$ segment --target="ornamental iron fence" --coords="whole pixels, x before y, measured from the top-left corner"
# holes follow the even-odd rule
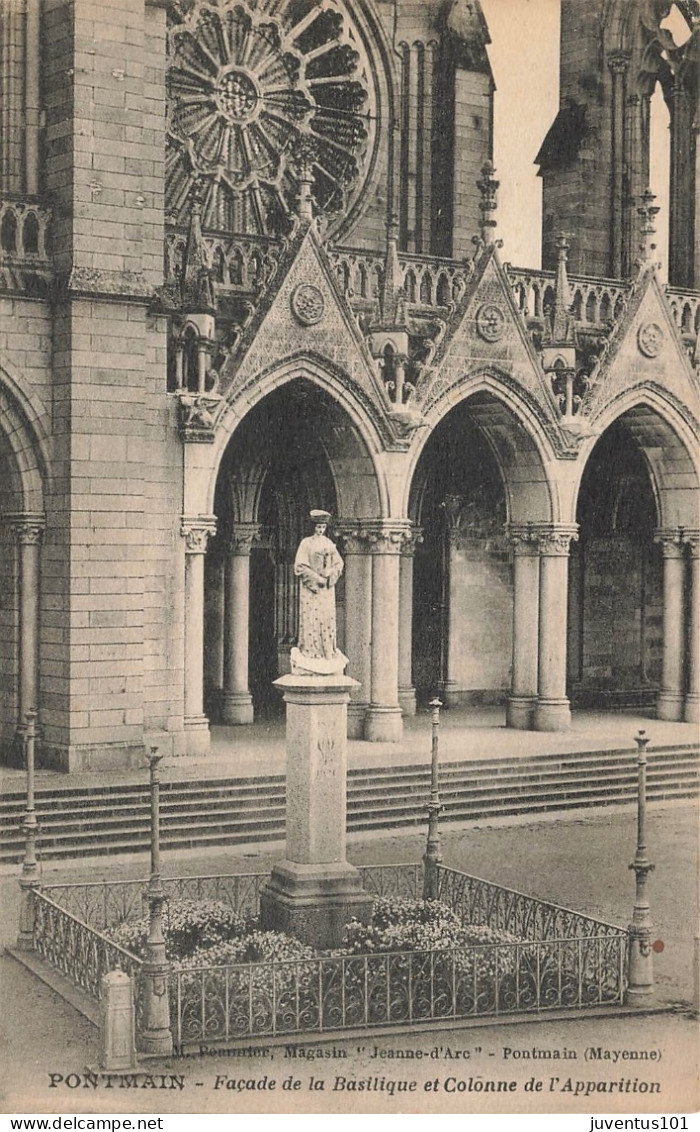
[[[626,990],[628,934],[625,929],[443,866],[438,867],[438,897],[466,924],[509,933],[515,942],[477,943],[438,950],[326,955],[312,958],[219,966],[173,965],[169,976],[171,1025],[176,1051],[187,1054],[203,1045],[231,1042],[262,1035],[318,1034],[528,1012],[622,1004]],[[144,965],[140,959],[108,938],[108,931],[147,914],[147,881],[130,881],[71,885],[53,885],[35,889],[34,948],[41,957],[94,999],[100,997],[102,976],[117,966],[134,978],[138,1029],[142,1015]],[[255,915],[267,873],[170,878],[163,881],[169,899],[221,900],[237,914]],[[372,895],[420,899],[423,883],[423,865],[410,863],[359,867],[363,888]]]
[[[130,976],[137,988],[143,964],[139,958],[117,944],[107,936],[62,907],[40,889],[34,889],[34,951],[47,963],[93,999],[99,999],[102,991],[102,979],[109,972],[118,968]]]
[[[618,1004],[623,1002],[626,937],[622,931],[616,936],[594,936],[573,940],[550,940],[544,943],[487,944],[443,950],[346,955],[299,960],[173,970],[170,979],[172,1032],[176,1051],[184,1055],[206,1046],[264,1036],[321,1034],[537,1011]]]

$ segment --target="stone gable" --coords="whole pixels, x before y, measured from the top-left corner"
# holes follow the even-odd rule
[[[263,298],[263,303],[241,345],[242,356],[238,364],[233,360],[234,372],[229,385],[225,380],[224,393],[232,404],[249,389],[259,376],[284,363],[285,359],[306,354],[327,362],[334,373],[347,375],[348,382],[378,409],[384,412],[384,394],[370,354],[352,314],[337,290],[331,269],[314,233],[309,229],[286,272],[282,266],[274,282],[279,284]]]
[[[456,312],[432,366],[432,377],[426,377],[423,387],[423,412],[427,416],[436,404],[468,375],[484,372],[499,372],[513,385],[527,392],[538,406],[545,420],[555,420],[551,397],[535,351],[523,321],[514,304],[510,287],[495,253],[483,263],[481,274],[476,274]]]
[[[700,386],[656,278],[649,276],[641,279],[633,292],[612,333],[607,347],[592,375],[592,387],[583,407],[583,413],[592,422],[613,402],[634,386],[654,386],[666,392],[674,402],[689,408],[683,413],[690,419],[694,405],[696,414],[699,401]]]

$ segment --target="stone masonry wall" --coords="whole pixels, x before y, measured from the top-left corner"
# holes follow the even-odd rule
[[[164,513],[151,482],[154,467],[162,469],[167,442],[163,419],[154,419],[152,399],[164,370],[165,332],[147,313],[148,296],[162,280],[164,120],[164,13],[137,0],[115,0],[106,6],[85,0],[47,0],[45,34],[51,43],[46,66],[47,142],[46,185],[55,203],[56,266],[61,274],[62,298],[54,313],[53,404],[57,489],[49,517],[45,551],[45,576],[57,606],[49,640],[45,633],[41,662],[52,666],[44,700],[46,758],[72,770],[142,757],[147,688],[153,689],[153,675],[146,676],[146,636],[153,637],[152,613],[146,630],[145,595],[154,572],[162,570],[162,542],[173,548],[172,509],[165,536],[150,509]],[[157,717],[161,724],[170,708]]]

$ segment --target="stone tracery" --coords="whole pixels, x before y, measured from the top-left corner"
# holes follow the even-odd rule
[[[347,11],[333,0],[287,0],[281,4],[268,0],[197,0],[174,8],[169,36],[169,80],[170,103],[166,181],[170,209],[181,218],[186,214],[188,194],[193,180],[198,179],[204,188],[203,226],[259,234],[284,232],[297,193],[299,165],[312,166],[316,208],[326,213],[343,213],[360,187],[370,153],[373,130],[371,84]]]

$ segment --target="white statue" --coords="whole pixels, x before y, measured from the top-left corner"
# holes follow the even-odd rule
[[[330,514],[321,510],[311,510],[310,516],[314,523],[314,534],[303,539],[299,545],[294,564],[294,573],[301,579],[300,596],[298,646],[290,651],[291,671],[296,674],[324,676],[343,673],[349,659],[337,648],[336,637],[335,587],[343,569],[343,561],[335,545],[326,535]]]

